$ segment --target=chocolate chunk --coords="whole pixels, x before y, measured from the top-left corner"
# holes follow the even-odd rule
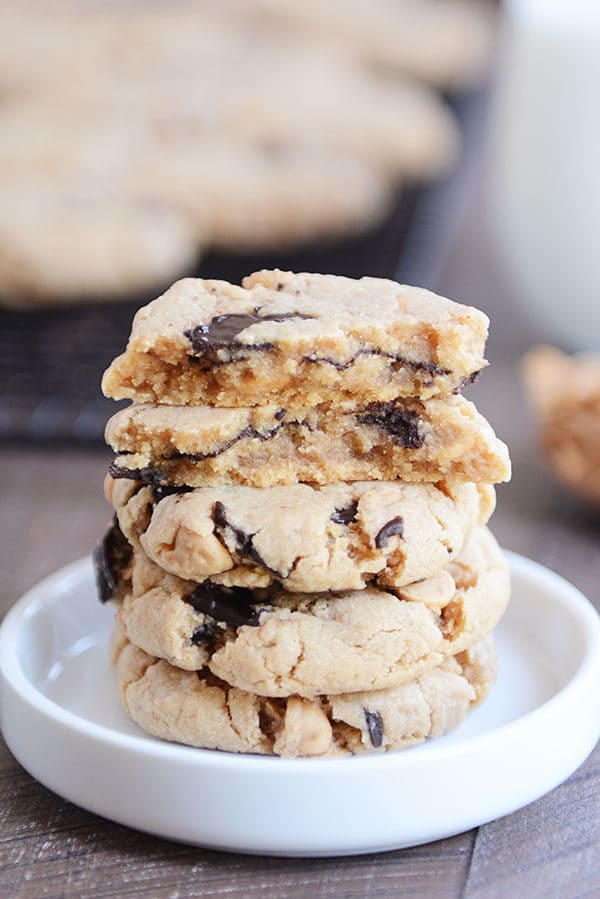
[[[315,354],[308,355],[303,357],[305,361],[313,363],[327,364],[339,371],[344,371],[351,367],[361,355],[377,355],[389,358],[392,362],[392,369],[410,368],[414,371],[423,371],[434,377],[452,374],[450,370],[441,367],[431,362],[418,362],[410,360],[396,354],[385,352],[375,347],[362,347],[351,357],[343,362],[327,356],[320,357]],[[427,381],[433,383],[432,378],[428,378]]]
[[[434,376],[443,376],[453,374],[450,370],[442,367],[432,362],[416,361],[411,360],[398,356],[394,358],[398,368],[399,367],[406,367],[416,371],[424,371]]]
[[[276,413],[275,412],[275,416],[274,416],[277,421],[281,421],[285,416],[286,414],[286,410],[287,409],[283,408]]]
[[[190,461],[197,462],[210,458],[215,458],[228,450],[238,442],[244,439],[258,439],[262,441],[266,441],[275,435],[286,423],[278,425],[263,433],[250,426],[246,427],[234,437],[214,450],[207,453],[194,453],[172,452],[162,458],[169,460],[185,459]],[[276,419],[279,413],[275,414]]]
[[[159,503],[163,499],[168,496],[191,492],[194,488],[188,486],[164,485],[152,486],[152,491],[155,503]]]
[[[363,709],[370,739],[373,747],[377,748],[381,747],[383,741],[384,729],[381,715],[377,712],[371,712],[364,708]]]
[[[483,371],[483,368],[474,372],[470,375],[463,378],[460,384],[454,392],[458,393],[469,386],[475,383],[479,378]]]
[[[212,349],[226,348],[237,343],[237,336],[251,326],[266,321],[282,322],[288,320],[295,319],[304,320],[313,318],[313,316],[296,313],[278,313],[262,316],[256,314],[261,307],[257,307],[253,313],[239,313],[225,314],[213,317],[210,324],[202,324],[185,331],[184,335],[189,339],[194,352],[200,354]]]
[[[336,508],[334,512],[330,517],[332,521],[338,524],[347,526],[351,523],[356,521],[356,516],[358,504],[359,503],[355,502],[347,507],[339,509]]]
[[[118,586],[124,571],[130,563],[132,555],[132,548],[121,531],[115,514],[112,524],[94,550],[93,557],[96,585],[99,598],[102,603],[110,600]]]
[[[255,608],[257,601],[255,594],[246,588],[226,587],[207,581],[199,585],[185,600],[198,612],[205,614],[216,621],[220,621],[231,627],[236,628],[246,625],[253,626],[258,626],[259,622],[260,609]],[[200,627],[194,633],[200,640]]]
[[[305,361],[313,363],[324,364],[329,365],[339,371],[344,371],[350,368],[359,357],[363,355],[380,355],[390,358],[396,362],[399,358],[392,354],[385,353],[380,349],[373,347],[362,347],[357,351],[355,355],[344,361],[340,361],[328,356],[318,356],[314,354],[303,357]]]
[[[223,503],[216,501],[214,509],[214,522],[216,527],[224,528],[229,528],[235,536],[238,551],[272,574],[281,577],[282,573],[269,567],[265,561],[260,555],[254,546],[253,541],[254,534],[248,534],[228,521]]]
[[[386,547],[390,537],[395,536],[403,537],[404,524],[404,520],[402,516],[397,516],[386,523],[377,534],[375,538],[375,546],[379,549]]]
[[[190,638],[191,644],[198,645],[214,642],[218,629],[215,621],[209,620],[194,630]]]
[[[391,434],[394,438],[394,443],[402,447],[414,449],[419,448],[423,445],[425,438],[420,431],[420,416],[397,403],[391,402],[389,403],[374,403],[369,405],[366,412],[357,415],[357,419],[362,423],[375,425]]]
[[[170,486],[167,478],[162,472],[155,468],[148,467],[144,468],[133,469],[117,466],[114,462],[109,465],[108,471],[112,478],[117,479],[121,478],[134,480],[142,482],[156,488],[165,488]]]

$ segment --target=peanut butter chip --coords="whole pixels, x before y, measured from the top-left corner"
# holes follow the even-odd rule
[[[395,591],[399,597],[405,600],[424,603],[431,608],[440,609],[447,605],[455,594],[456,586],[452,576],[446,571],[442,571],[437,575],[399,589]]]
[[[297,697],[290,697],[287,703],[283,730],[278,737],[274,749],[276,753],[286,756],[307,756],[324,754],[331,744],[332,734],[331,724],[322,709],[316,704]]]

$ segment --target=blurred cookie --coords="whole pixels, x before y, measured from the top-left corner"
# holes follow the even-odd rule
[[[391,179],[430,179],[448,170],[457,158],[460,147],[460,134],[453,115],[441,99],[427,87],[407,80],[387,78],[365,71],[330,52],[324,54],[306,50],[290,52],[283,44],[253,59],[243,74],[243,84],[230,96],[225,96],[217,117],[220,129],[236,141],[242,134],[246,140],[279,144],[289,142],[297,147],[328,151],[356,157]]]
[[[24,304],[122,296],[187,275],[205,246],[238,252],[272,249],[355,233],[381,221],[405,179],[430,179],[448,170],[458,154],[460,139],[455,120],[443,101],[430,88],[367,68],[351,53],[329,42],[323,46],[300,31],[258,22],[250,15],[222,16],[212,4],[183,3],[171,8],[148,5],[94,3],[88,16],[74,3],[47,3],[42,11],[26,0],[19,10],[0,10],[7,46],[0,64],[0,198],[6,221],[1,223],[0,302]],[[40,221],[32,210],[39,195]],[[106,265],[106,257],[115,257],[114,269]]]
[[[249,252],[258,248],[283,247],[363,230],[381,219],[390,205],[391,195],[388,185],[369,167],[349,156],[297,148],[289,141],[272,146],[205,137],[197,142],[167,135],[137,161],[128,186],[135,195],[177,208],[196,227],[200,236],[208,234],[211,244],[224,249]]]
[[[183,271],[194,268],[198,254],[198,237],[190,228],[184,216],[172,209],[153,204],[131,202],[123,198],[52,192],[39,189],[14,197],[13,204],[8,204],[9,195],[5,193],[0,204],[0,293],[5,304],[23,305],[49,303],[56,299],[69,302],[104,298],[123,299],[160,282],[167,283]]]
[[[305,31],[315,42],[339,45],[366,63],[387,68],[444,88],[469,86],[480,78],[488,65],[491,51],[492,24],[489,4],[463,0],[394,0],[330,0],[326,4],[319,0],[304,0],[300,3],[283,3],[278,0],[219,0],[214,6],[239,16],[243,11],[300,32]]]
[[[589,354],[570,356],[550,347],[539,347],[526,356],[524,363],[524,378],[531,400],[539,419],[541,447],[551,467],[563,483],[591,502],[600,505],[600,357]]]
[[[123,631],[118,626],[113,634],[111,654],[119,691],[126,712],[140,727],[156,737],[193,746],[227,751],[288,756],[331,756],[402,749],[452,730],[458,726],[470,708],[486,696],[495,678],[496,664],[494,644],[490,638],[400,686],[377,691],[315,697],[311,700],[295,697],[276,699],[259,696],[232,687],[207,672],[185,672],[148,655],[128,641]]]

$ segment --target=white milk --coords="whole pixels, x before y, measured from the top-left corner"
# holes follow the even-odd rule
[[[528,306],[540,337],[549,337],[567,348],[600,348],[600,0],[510,0],[505,4],[506,32],[492,137],[492,189],[500,254],[514,283],[516,296]]]

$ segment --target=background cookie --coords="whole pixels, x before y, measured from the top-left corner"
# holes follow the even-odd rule
[[[328,40],[349,50],[359,58],[443,87],[472,84],[483,73],[489,57],[491,34],[489,11],[485,6],[459,0],[436,2],[429,0],[404,0],[390,3],[386,0],[333,0],[325,4],[316,0],[306,0],[302,3],[282,3],[277,0],[254,0],[241,3],[236,0],[219,0],[218,7],[236,15],[245,10],[253,16],[261,15],[271,21],[285,21],[291,27],[304,30],[316,40],[326,34]]]
[[[490,33],[485,14],[478,8],[467,14],[462,4],[415,3],[393,5],[354,0],[350,9],[338,2],[330,6],[233,2],[201,2],[120,4],[63,2],[23,3],[0,11],[4,48],[0,65],[0,198],[3,208],[14,205],[11,193],[22,193],[27,206],[28,184],[41,184],[43,193],[54,192],[57,215],[73,195],[88,190],[116,206],[150,201],[181,217],[194,246],[174,260],[167,278],[191,274],[205,248],[237,253],[264,248],[274,251],[367,230],[383,217],[406,183],[429,181],[448,171],[459,157],[461,140],[455,117],[435,86],[470,83],[482,70]],[[22,212],[18,215],[32,230],[21,233],[23,275],[16,287],[9,264],[0,268],[0,302],[19,304],[70,302],[93,297],[117,298],[108,267],[91,264],[83,290],[76,257],[54,251],[50,237]],[[123,280],[122,294],[163,284],[150,253],[140,253],[137,277]],[[109,219],[99,219],[105,246],[119,245],[119,225],[108,235]],[[86,248],[93,242],[93,224],[82,216],[78,241]]]
[[[541,447],[551,467],[563,483],[589,501],[600,506],[600,358],[592,353],[570,356],[550,347],[538,347],[525,358],[524,372],[526,385],[539,420]]]
[[[183,268],[191,268],[198,249],[198,235],[191,230],[186,219],[172,208],[114,197],[44,191],[28,184],[28,194],[5,191],[0,206],[0,283],[6,305],[19,305],[22,299],[43,303],[59,297],[65,300],[97,300],[99,296],[117,295],[142,290],[159,282],[167,283]]]
[[[205,136],[200,144],[191,138],[179,137],[168,133],[132,167],[128,189],[138,196],[172,206],[185,216],[196,231],[199,244],[204,243],[203,235],[208,235],[211,244],[241,252],[250,252],[276,245],[281,248],[304,241],[328,238],[342,231],[347,234],[362,230],[381,219],[390,206],[391,197],[384,180],[370,167],[351,156],[295,147],[291,141],[250,144]]]

